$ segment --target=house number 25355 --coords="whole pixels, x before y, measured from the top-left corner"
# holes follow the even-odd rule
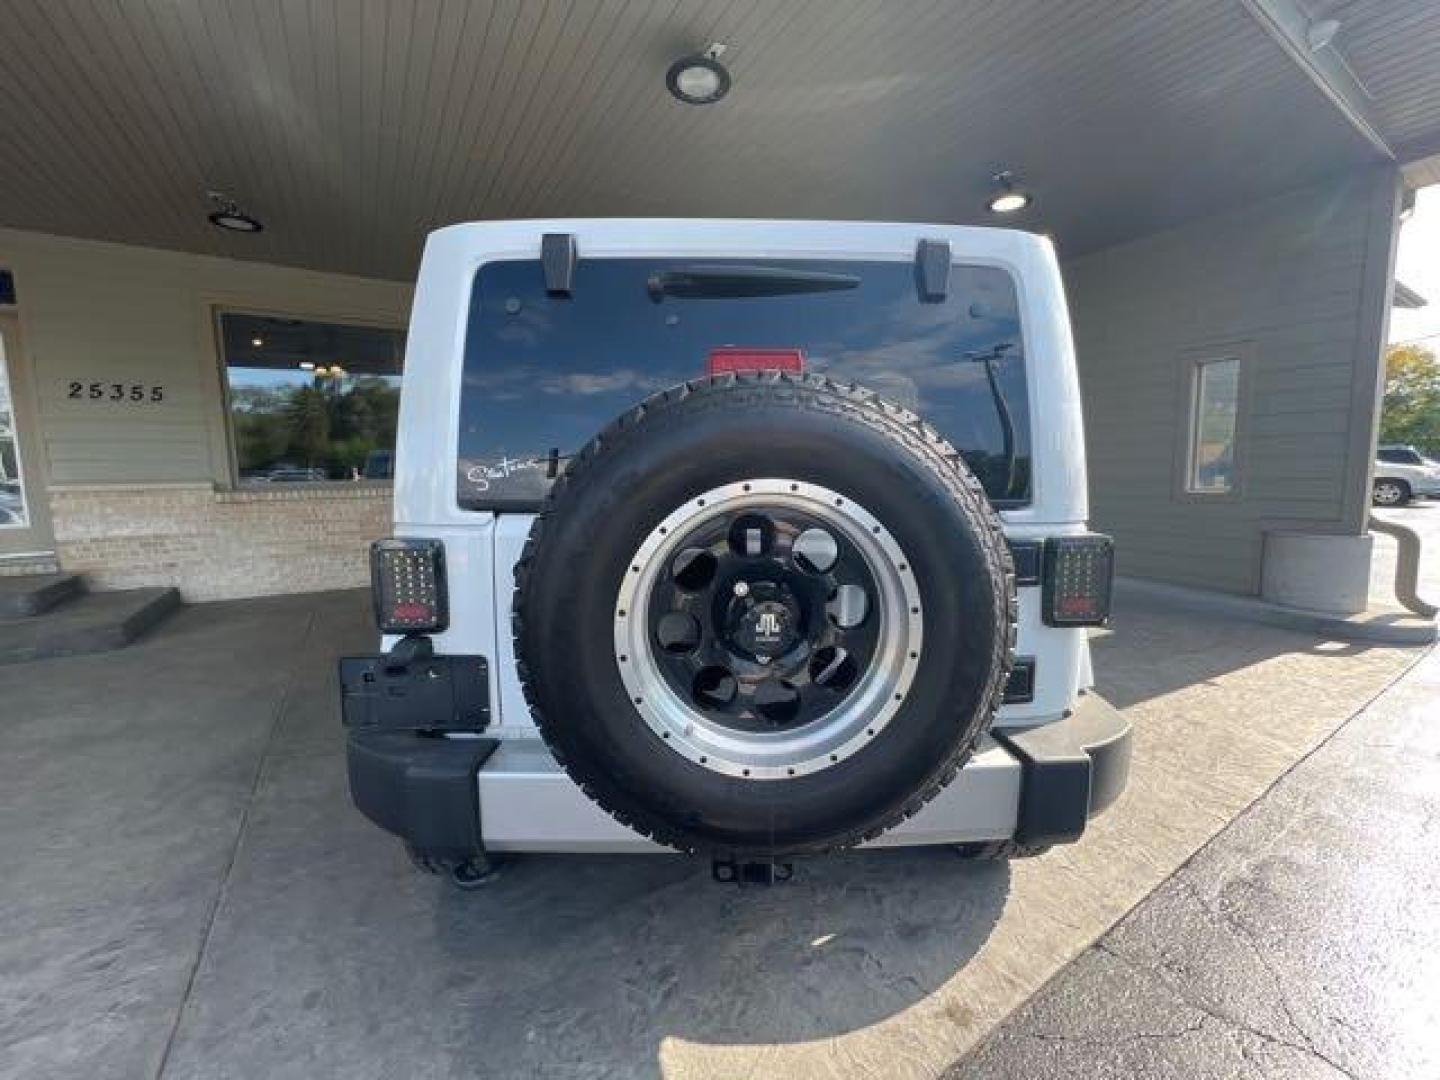
[[[164,385],[94,381],[86,383],[79,381],[69,381],[67,398],[79,400],[137,403],[158,403],[164,400],[165,390]]]

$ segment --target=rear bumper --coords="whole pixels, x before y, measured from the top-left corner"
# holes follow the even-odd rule
[[[414,847],[436,857],[462,859],[480,851],[633,852],[666,850],[623,826],[594,804],[573,782],[539,739],[441,738],[402,732],[350,729],[348,736],[348,768],[353,802],[369,819]],[[1124,789],[1130,767],[1131,729],[1124,716],[1093,692],[1082,696],[1066,718],[1020,732],[996,732],[984,741],[960,775],[920,812],[865,846],[890,847],[1013,839],[1031,845],[1067,843],[1080,838],[1089,819],[1110,806]]]

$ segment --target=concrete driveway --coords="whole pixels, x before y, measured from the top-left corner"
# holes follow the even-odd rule
[[[116,653],[0,669],[0,890],[0,1075],[7,1077],[451,1077],[934,1076],[941,1073],[1410,664],[1415,651],[1352,646],[1130,602],[1095,644],[1101,687],[1137,724],[1133,786],[1079,845],[1011,866],[964,864],[944,850],[856,854],[803,864],[792,884],[767,891],[715,886],[706,866],[668,855],[519,860],[488,890],[468,895],[411,871],[398,847],[348,806],[332,673],[334,656],[372,647],[363,595],[331,594],[190,607],[145,642]]]

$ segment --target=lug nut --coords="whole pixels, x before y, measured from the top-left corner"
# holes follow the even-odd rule
[[[742,598],[748,596],[750,589],[749,585],[744,581],[736,581],[733,587],[734,596]]]

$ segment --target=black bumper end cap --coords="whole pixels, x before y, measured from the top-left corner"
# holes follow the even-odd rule
[[[1108,808],[1122,793],[1128,780],[1132,738],[1131,725],[1116,708],[1097,694],[1083,692],[1073,712],[1062,720],[1017,732],[993,731],[993,736],[1021,762],[1022,778],[1015,839],[1022,844],[1039,846],[1072,842],[1082,836],[1088,820]]]
[[[374,823],[402,839],[414,849],[436,859],[466,860],[483,851],[478,804],[478,771],[500,743],[493,738],[451,739],[423,736],[408,732],[350,731],[347,742],[347,767],[352,799],[357,808]]]

